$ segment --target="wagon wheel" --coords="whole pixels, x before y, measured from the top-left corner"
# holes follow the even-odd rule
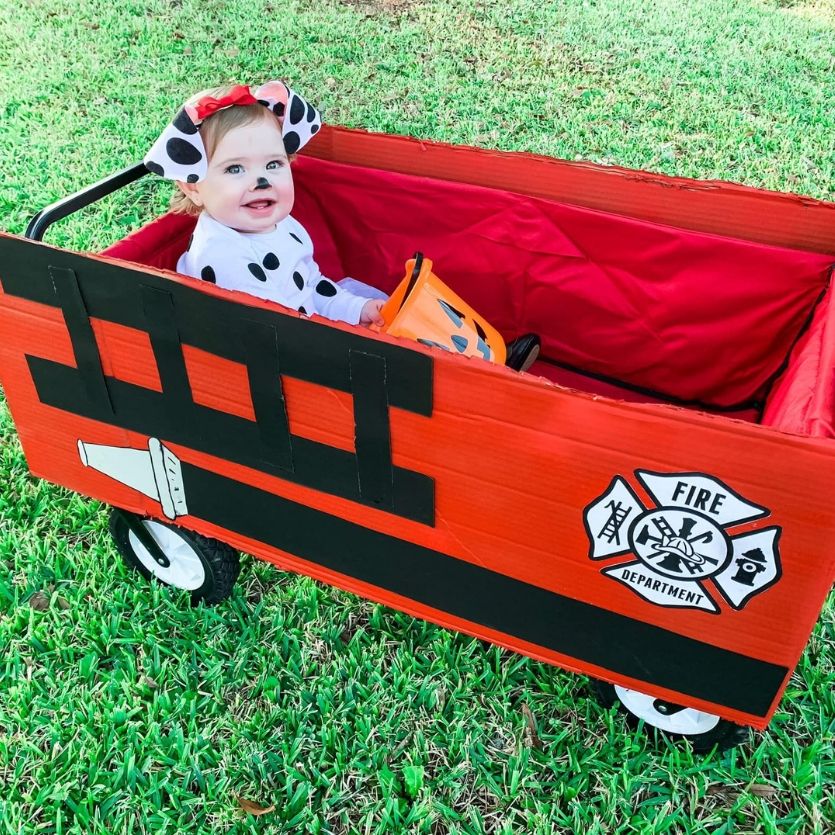
[[[109,528],[117,549],[127,564],[149,579],[153,577],[166,585],[190,591],[192,605],[202,602],[213,604],[220,602],[230,595],[240,570],[239,554],[227,544],[187,530],[154,520],[145,518],[114,508],[110,513]]]
[[[617,706],[620,713],[624,714],[630,727],[637,729],[641,720],[648,726],[654,728],[659,735],[675,740],[689,740],[695,753],[706,753],[715,747],[717,751],[724,751],[749,740],[749,729],[726,720],[716,715],[664,701],[640,692],[591,678],[590,683],[595,698],[605,707]]]

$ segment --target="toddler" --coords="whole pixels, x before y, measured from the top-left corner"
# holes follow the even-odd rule
[[[296,151],[312,138],[322,125],[319,112],[281,81],[270,81],[253,91],[242,85],[206,91],[189,100],[154,144],[144,160],[148,170],[176,182],[179,190],[172,202],[173,210],[198,215],[198,220],[187,250],[176,263],[178,272],[274,301],[302,312],[365,326],[385,324],[379,312],[387,296],[374,288],[349,278],[337,284],[322,275],[313,256],[313,243],[303,226],[290,215],[294,201],[294,187],[290,164]]]

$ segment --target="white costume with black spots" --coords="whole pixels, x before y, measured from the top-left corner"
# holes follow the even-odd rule
[[[351,288],[368,294],[358,295],[345,289],[322,275],[313,257],[313,244],[304,227],[290,216],[281,221],[273,231],[264,233],[242,233],[222,224],[203,211],[199,218],[187,251],[181,256],[177,264],[177,272],[204,279],[227,289],[237,290],[279,303],[307,314],[315,313],[330,319],[359,324],[362,309],[369,298],[385,298],[385,294],[347,278]]]

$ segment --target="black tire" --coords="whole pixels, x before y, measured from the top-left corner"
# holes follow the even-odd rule
[[[592,678],[589,682],[594,697],[601,705],[607,708],[616,707],[631,728],[638,730],[642,721],[644,729],[652,728],[657,737],[678,741],[687,740],[695,753],[707,753],[714,749],[721,752],[747,742],[750,736],[750,728],[716,717],[718,721],[714,726],[702,733],[679,733],[659,727],[653,724],[651,712],[640,715],[635,712],[622,700],[614,686],[608,683]],[[678,707],[662,701],[658,704],[663,707]]]
[[[110,513],[109,529],[117,549],[127,564],[148,579],[154,579],[166,585],[191,591],[191,604],[195,605],[201,602],[211,605],[224,601],[231,593],[240,571],[239,554],[227,544],[185,529],[155,520],[143,518],[114,508]],[[126,517],[145,526],[159,544],[161,537],[162,529],[166,529],[165,539],[172,542],[178,539],[192,550],[187,558],[197,571],[194,583],[178,583],[175,571],[163,569],[150,569],[135,549],[136,537],[132,535]],[[162,549],[174,566],[176,561],[172,553]],[[202,577],[195,562],[195,557],[202,568]]]

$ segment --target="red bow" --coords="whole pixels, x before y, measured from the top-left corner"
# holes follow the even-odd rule
[[[218,98],[208,96],[201,99],[194,105],[198,125],[208,117],[221,110],[233,106],[242,106],[256,104],[257,100],[252,94],[249,87],[245,85],[238,85],[232,89],[228,95]]]

